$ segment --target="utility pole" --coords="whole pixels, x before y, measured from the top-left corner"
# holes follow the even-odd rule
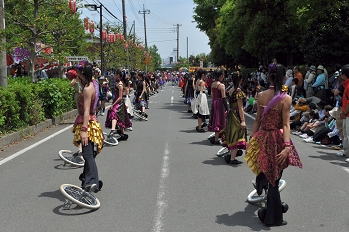
[[[179,59],[179,27],[183,25],[180,24],[176,24],[178,25],[173,25],[177,27],[177,63]]]
[[[189,62],[188,49],[188,36],[187,39],[187,61]]]
[[[7,74],[7,69],[6,56],[6,52],[4,48],[1,52],[0,56],[0,86],[8,87]],[[4,0],[0,0],[0,31],[3,30],[5,30],[5,25],[4,6]],[[4,36],[3,38],[1,38],[2,43],[5,44],[6,40]]]
[[[126,20],[127,22],[126,17],[127,19],[126,15],[125,4],[125,0],[122,0],[122,4],[123,18],[123,29],[124,39],[127,40],[127,25]]]
[[[100,11],[100,50],[101,56],[100,54],[101,58],[101,75],[104,75],[104,61],[103,44],[103,25],[102,21],[103,23],[102,10],[103,6],[102,3],[99,7]],[[98,8],[97,6],[96,8]]]
[[[139,14],[143,14],[144,20],[144,24],[145,40],[145,46],[146,50],[148,49],[147,42],[146,26],[146,19],[145,15],[148,14],[150,14],[150,10],[145,10],[144,5],[143,3],[143,11],[139,11]]]

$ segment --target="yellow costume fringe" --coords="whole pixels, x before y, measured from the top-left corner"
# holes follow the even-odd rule
[[[261,172],[261,170],[256,160],[257,160],[258,155],[260,150],[260,147],[258,143],[254,137],[252,137],[249,142],[249,145],[247,149],[246,154],[244,158],[248,166],[256,176]]]
[[[97,153],[98,155],[101,151],[103,147],[104,136],[103,133],[102,128],[100,123],[92,120],[88,122],[88,129],[87,133],[89,141],[90,141],[97,144]],[[81,141],[81,131],[82,123],[80,123],[71,129],[74,134],[73,144],[78,147]]]

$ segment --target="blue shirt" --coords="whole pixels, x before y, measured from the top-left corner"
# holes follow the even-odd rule
[[[324,73],[322,73],[318,75],[315,82],[312,86],[313,87],[317,87],[326,85],[325,84],[325,77]]]

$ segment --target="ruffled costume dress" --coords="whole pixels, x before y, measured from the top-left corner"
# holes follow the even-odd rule
[[[194,114],[196,114],[197,117],[203,119],[208,119],[210,114],[209,108],[208,106],[207,97],[205,91],[200,91],[200,87],[198,86],[197,85],[197,90],[198,94],[196,99],[191,102],[194,103],[195,101],[195,107],[191,107]]]
[[[297,152],[295,147],[291,141],[290,151],[288,157],[288,161],[284,165],[278,164],[276,156],[278,154],[284,149],[284,145],[283,134],[281,130],[283,126],[282,121],[282,113],[280,109],[274,107],[280,99],[273,102],[274,97],[268,104],[267,106],[261,106],[263,109],[263,113],[261,121],[260,128],[249,141],[249,145],[244,158],[248,166],[257,177],[256,180],[258,186],[258,182],[262,182],[266,179],[268,183],[264,182],[264,185],[269,183],[267,200],[267,209],[264,221],[265,224],[277,224],[282,222],[283,220],[280,195],[278,189],[278,184],[284,169],[290,165],[302,168],[302,163]],[[287,95],[284,91],[283,95]]]
[[[184,104],[189,104],[189,106],[194,98],[194,92],[193,79],[191,78],[190,77],[187,81],[186,93],[185,97]]]
[[[221,91],[218,88],[218,84],[217,88],[213,88],[211,89],[212,93],[212,102],[211,113],[210,124],[208,128],[209,131],[215,132],[219,132],[225,128],[226,124],[226,120],[225,107],[223,101],[226,99],[222,99]]]
[[[104,138],[102,128],[100,123],[98,122],[97,117],[95,114],[97,106],[99,92],[98,87],[99,89],[99,84],[94,80],[93,82],[95,90],[95,94],[92,96],[90,108],[90,114],[89,118],[87,136],[88,134],[88,140],[96,144],[97,144],[97,153],[98,155],[101,151],[103,147],[103,142]],[[84,111],[84,97],[82,91],[80,94],[79,92],[78,103],[78,115],[75,121],[72,131],[74,134],[73,144],[78,147],[81,142],[81,128],[83,123]]]
[[[108,111],[105,123],[105,127],[108,128],[112,128],[112,120],[117,120],[117,125],[121,128],[125,129],[126,128],[132,127],[132,124],[130,120],[124,98],[121,101],[115,104]],[[119,90],[120,89],[116,88],[114,90],[114,94],[115,98],[114,99],[114,103],[118,98],[119,94]]]
[[[222,136],[223,146],[228,148],[230,150],[241,149],[245,150],[247,145],[246,146],[247,136],[247,130],[241,128],[241,120],[238,107],[238,100],[242,100],[247,97],[246,96],[244,92],[239,88],[236,91],[235,89],[229,98],[230,108],[230,109],[227,116],[226,127],[220,132]]]

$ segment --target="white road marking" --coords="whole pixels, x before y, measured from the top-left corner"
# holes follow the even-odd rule
[[[250,118],[254,120],[255,120],[255,117],[245,112],[244,114]]]
[[[172,95],[171,98],[171,106],[173,103],[174,97]]]
[[[348,173],[349,173],[349,168],[345,167],[342,167],[342,169]]]
[[[174,93],[174,90],[172,90],[172,93]]]
[[[19,151],[12,155],[0,161],[0,165],[1,165],[9,161],[26,152],[39,145],[56,136],[73,127],[73,125],[71,125],[67,127],[47,137],[46,138],[39,141],[24,149],[20,151]]]
[[[161,174],[159,187],[159,191],[157,197],[157,206],[155,214],[153,229],[152,231],[154,232],[158,232],[163,231],[164,222],[163,221],[164,214],[166,210],[168,201],[167,198],[167,180],[170,172],[169,167],[169,155],[170,151],[169,150],[168,143],[166,143],[164,150],[162,167],[161,168]]]
[[[19,151],[12,155],[0,161],[0,166],[9,161],[32,149],[37,146],[60,134],[67,130],[72,128],[74,126],[72,125],[71,125],[67,127],[39,141],[24,149]],[[110,108],[111,106],[112,105],[108,106],[107,105],[106,109]]]

